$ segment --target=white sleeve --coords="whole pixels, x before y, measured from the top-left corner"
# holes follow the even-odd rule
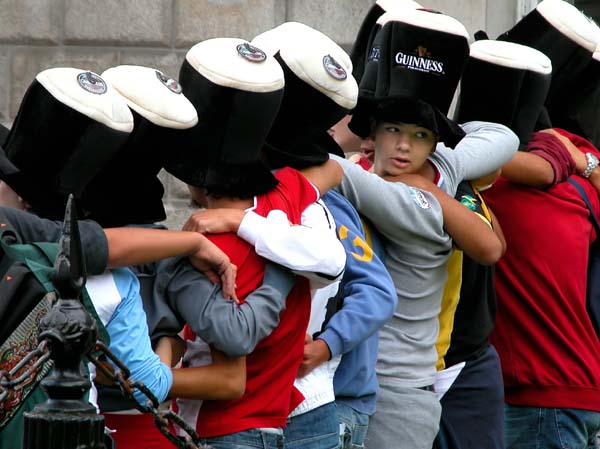
[[[321,206],[316,203],[307,208],[303,214],[303,225],[291,225],[284,211],[278,210],[271,211],[266,218],[252,212],[247,212],[239,227],[238,236],[253,245],[258,255],[286,267],[310,280],[313,288],[327,285],[341,278],[345,266],[346,254],[341,243],[337,238],[335,232],[335,224],[331,220],[331,228],[313,225],[318,221],[315,217],[318,213],[325,216]]]

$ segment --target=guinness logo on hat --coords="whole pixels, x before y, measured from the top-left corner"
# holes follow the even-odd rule
[[[338,80],[345,80],[347,77],[347,73],[341,65],[330,55],[326,55],[323,59],[323,64],[325,69],[329,75]]]
[[[103,79],[99,76],[93,72],[87,71],[79,74],[77,78],[79,85],[85,90],[91,93],[100,95],[105,93],[107,90],[107,86]]]
[[[439,74],[444,74],[444,63],[431,58],[431,54],[426,47],[418,46],[412,54],[405,53],[401,51],[397,51],[395,58],[395,65],[408,69],[436,75]]]
[[[252,62],[262,62],[266,59],[266,55],[263,51],[258,48],[253,46],[248,43],[245,43],[237,45],[237,52],[244,58]]]
[[[182,88],[178,81],[172,78],[166,76],[161,72],[157,70],[156,72],[155,72],[158,79],[171,91],[177,94],[181,94],[182,90]]]

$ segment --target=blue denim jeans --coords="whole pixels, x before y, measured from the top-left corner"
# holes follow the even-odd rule
[[[331,402],[306,413],[289,418],[284,429],[285,445],[285,449],[337,449],[339,445],[339,427],[335,403]]]
[[[337,410],[340,428],[340,449],[363,449],[369,422],[369,415],[364,414],[357,411],[342,402],[337,402]]]
[[[529,407],[505,405],[505,449],[596,449],[596,435],[600,429],[600,413],[586,410],[562,408],[549,408]]]
[[[278,434],[262,431],[258,429],[252,429],[222,436],[206,438],[202,438],[201,443],[212,449],[284,449],[284,441],[283,434]]]

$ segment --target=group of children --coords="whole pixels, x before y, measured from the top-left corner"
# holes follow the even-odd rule
[[[562,437],[545,428],[546,445],[538,445],[540,410],[590,410],[585,441],[585,449],[600,428],[600,407],[592,404],[600,389],[600,370],[579,367],[600,345],[585,311],[586,252],[594,236],[584,205],[564,180],[578,174],[597,208],[598,149],[578,135],[595,138],[589,103],[597,96],[600,29],[563,0],[546,0],[498,40],[483,39],[470,44],[468,32],[457,20],[408,0],[377,0],[365,17],[350,55],[321,32],[300,23],[287,22],[252,39],[218,38],[202,41],[188,50],[177,80],[149,67],[116,66],[99,75],[70,67],[41,71],[30,86],[0,152],[2,245],[9,263],[12,243],[57,242],[67,195],[75,194],[88,277],[85,294],[111,349],[152,392],[194,426],[206,447],[279,449],[498,448],[557,447],[570,425],[561,420]],[[117,388],[89,367],[96,384],[90,397],[103,415],[117,449],[165,448],[171,445]],[[575,219],[557,211],[557,230],[542,239],[511,210],[528,211],[532,200],[540,209],[535,218],[542,221],[551,204],[566,207],[577,220],[585,243],[555,256],[572,262],[556,280],[554,265],[538,270],[546,247],[557,244]],[[188,185],[193,199],[207,208],[192,215],[181,231],[168,231],[155,224],[165,218],[159,172],[162,168]],[[0,415],[0,449],[21,447],[22,414],[44,399],[36,382],[3,406]],[[534,370],[550,377],[521,374],[520,347],[535,360],[536,344],[545,349],[558,340],[562,357],[557,364],[536,359]],[[36,303],[9,330],[22,336],[24,322],[40,320]],[[580,326],[558,338],[551,322],[578,322]],[[553,304],[553,286],[562,293],[571,310]],[[460,92],[454,121],[447,117],[459,82]],[[5,354],[26,341],[0,341]],[[344,153],[363,149],[357,161],[346,159]],[[498,311],[493,266],[498,260]],[[554,188],[569,191],[552,202]],[[565,99],[575,88],[586,93]],[[561,367],[576,373],[560,378]],[[538,320],[546,309],[557,313]]]

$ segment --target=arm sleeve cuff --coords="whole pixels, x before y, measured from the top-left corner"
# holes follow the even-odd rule
[[[328,345],[332,358],[336,357],[339,355],[343,354],[343,342],[341,338],[331,329],[327,328],[318,337],[318,339],[324,340],[327,345]]]
[[[571,174],[575,173],[575,162],[571,155],[559,139],[552,135],[538,132],[533,135],[526,148],[527,151],[544,159],[551,165],[554,172],[554,181],[552,185],[565,181]]]
[[[258,240],[260,235],[263,231],[266,224],[266,218],[259,215],[251,211],[246,213],[240,224],[238,231],[238,236],[250,244],[255,246]]]

